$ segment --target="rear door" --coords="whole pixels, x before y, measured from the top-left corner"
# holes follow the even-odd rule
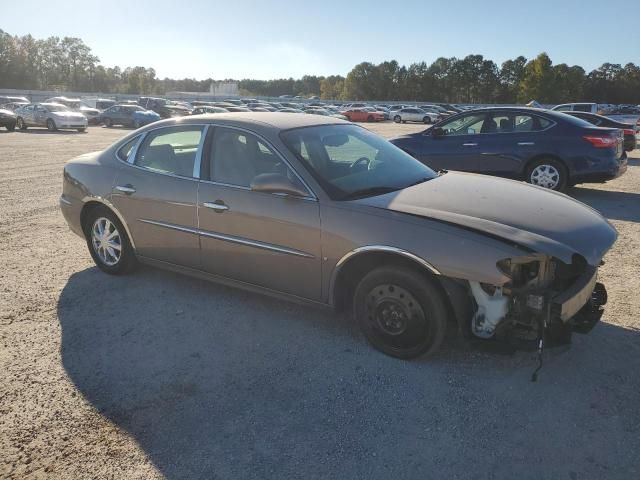
[[[112,195],[112,202],[124,217],[134,240],[138,255],[174,264],[195,268],[199,267],[199,248],[196,205],[198,190],[197,176],[205,127],[200,125],[185,125],[160,128],[148,131],[131,151],[116,173]]]
[[[319,204],[311,192],[306,198],[252,191],[250,187],[252,180],[261,173],[281,173],[302,186],[301,181],[279,153],[263,138],[242,129],[216,126],[208,146],[205,150],[203,180],[200,185],[198,205],[202,268],[210,273],[312,300],[321,300],[321,260]]]

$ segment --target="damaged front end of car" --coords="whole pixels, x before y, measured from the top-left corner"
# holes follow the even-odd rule
[[[541,335],[540,326],[544,325],[545,333],[551,342],[565,343],[569,341],[571,332],[588,333],[601,318],[607,299],[606,289],[603,284],[597,282],[597,267],[590,266],[581,255],[574,254],[572,264],[567,264],[558,259],[543,255],[533,255],[499,260],[497,268],[509,278],[508,282],[499,286],[469,281],[470,291],[476,307],[471,323],[471,334],[481,338],[536,340]]]
[[[490,285],[469,280],[469,289],[475,308],[470,323],[470,331],[474,336],[484,339],[504,340],[520,348],[534,347],[541,354],[545,344],[556,345],[570,343],[572,332],[588,333],[601,318],[607,299],[606,287],[597,281],[597,267],[588,264],[582,256],[574,254],[570,265],[554,257],[539,254],[499,260],[496,266],[509,279],[504,285]]]

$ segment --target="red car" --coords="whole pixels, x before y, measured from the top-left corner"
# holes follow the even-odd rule
[[[343,112],[343,113],[350,121],[355,122],[375,122],[384,121],[384,114],[380,112],[373,112],[365,110],[360,108],[356,108]]]

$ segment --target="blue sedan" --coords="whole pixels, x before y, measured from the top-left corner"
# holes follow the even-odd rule
[[[602,182],[618,177],[627,170],[627,158],[624,150],[622,130],[595,127],[587,122],[562,113],[539,109],[513,108],[488,108],[462,112],[446,119],[426,131],[394,138],[391,142],[433,169],[455,170],[486,174],[523,180],[535,185],[561,191],[567,186],[588,182]]]
[[[136,105],[125,104],[123,105],[115,105],[103,111],[100,116],[98,122],[103,124],[107,127],[111,127],[115,125],[121,125],[129,127],[139,128],[143,126],[161,119],[160,115],[154,111],[148,110]]]

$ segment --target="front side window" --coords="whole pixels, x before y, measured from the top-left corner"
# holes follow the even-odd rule
[[[349,200],[396,191],[436,177],[436,173],[392,144],[363,128],[353,125],[328,125],[293,129],[281,133],[281,137],[286,146],[299,160],[333,200]]]
[[[476,114],[466,115],[440,125],[446,136],[465,135],[470,135],[484,133],[483,129],[486,129],[485,123],[486,115],[485,113]]]
[[[269,173],[278,173],[285,176],[303,188],[299,180],[290,169],[272,149],[257,137],[247,132],[229,128],[215,127],[209,158],[210,162],[209,180],[224,184],[249,188],[254,178],[260,174]]]
[[[137,152],[134,165],[154,171],[188,177],[192,177],[197,152],[202,134],[203,126],[186,126],[170,127],[151,131],[144,139]]]

